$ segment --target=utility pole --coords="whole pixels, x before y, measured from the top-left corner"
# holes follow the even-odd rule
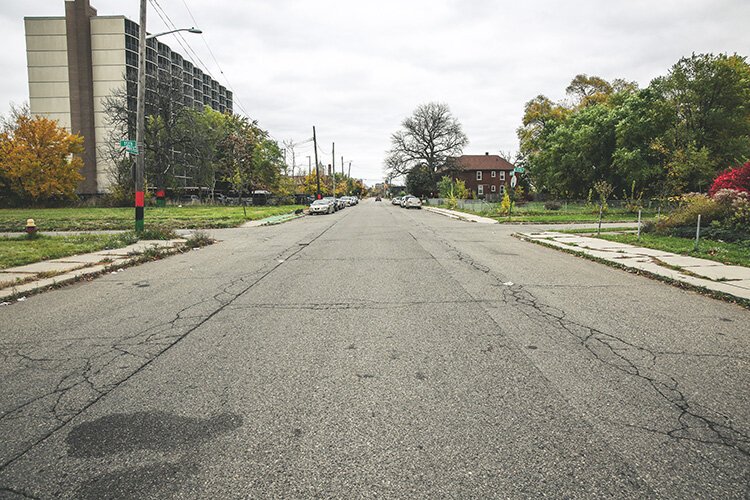
[[[144,203],[145,199],[144,188],[145,166],[145,122],[146,68],[146,28],[147,0],[140,0],[139,50],[137,101],[136,142],[138,152],[136,156],[136,167],[134,187],[135,193],[135,229],[139,234],[144,228]]]
[[[319,172],[317,150],[317,143],[315,126],[313,126],[313,132],[314,152],[316,167],[316,172],[317,190],[316,199],[321,199],[320,180]],[[144,1],[146,0],[141,0]]]
[[[348,173],[347,177],[351,178],[351,167],[352,161],[349,161]]]
[[[341,159],[342,174],[342,178],[344,175],[344,158],[342,154]]]
[[[307,157],[308,161],[308,174],[309,176],[312,172],[311,163],[311,156],[308,155]]]

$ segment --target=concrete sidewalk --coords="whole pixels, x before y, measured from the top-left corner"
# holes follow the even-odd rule
[[[715,261],[687,256],[584,236],[551,231],[519,233],[516,235],[522,239],[601,259],[627,268],[639,270],[670,280],[747,300],[750,300],[750,268],[741,266],[727,265]]]
[[[423,206],[423,209],[442,215],[452,218],[469,222],[474,222],[484,224],[499,224],[498,220],[490,218],[463,212],[435,207]]]
[[[105,250],[92,253],[76,255],[0,270],[0,302],[13,298],[26,295],[53,286],[76,281],[84,277],[98,274],[108,271],[116,272],[116,270],[130,264],[148,250],[157,249],[166,253],[174,253],[183,245],[184,239],[172,240],[143,240],[119,249]]]

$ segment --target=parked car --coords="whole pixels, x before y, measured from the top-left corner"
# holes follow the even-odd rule
[[[327,214],[335,212],[332,201],[324,199],[319,199],[321,200],[316,200],[310,205],[309,210],[310,215],[321,214]]]
[[[393,197],[391,203],[394,205],[400,205],[401,199],[401,197]]]
[[[332,197],[324,197],[323,200],[326,200],[333,205],[334,211],[337,211],[343,208],[340,203],[339,199],[335,199]]]
[[[405,208],[416,208],[421,209],[422,205],[421,201],[418,197],[414,196],[408,196],[404,198],[401,206]]]
[[[407,199],[413,196],[414,195],[407,194],[401,198],[399,204],[402,208],[405,206],[404,204]]]

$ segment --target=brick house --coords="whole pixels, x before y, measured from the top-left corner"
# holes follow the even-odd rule
[[[464,181],[466,186],[476,198],[494,201],[501,199],[505,192],[510,189],[510,179],[514,166],[498,155],[492,155],[486,153],[482,155],[463,155],[455,159],[455,177]]]

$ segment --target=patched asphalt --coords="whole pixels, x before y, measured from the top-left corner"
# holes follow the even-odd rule
[[[457,498],[746,497],[750,472],[750,352],[750,311],[510,237],[516,226],[474,224],[370,201],[335,214],[298,219],[276,226],[217,231],[219,244],[34,297],[0,309],[0,498],[303,498],[316,497]]]

